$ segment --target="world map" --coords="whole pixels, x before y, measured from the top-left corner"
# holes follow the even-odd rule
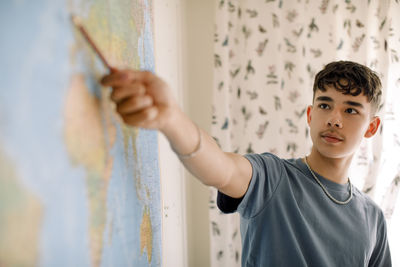
[[[157,132],[125,126],[116,111],[109,97],[111,89],[100,86],[99,81],[107,71],[79,33],[73,26],[70,20],[71,14],[78,15],[82,20],[83,24],[110,63],[115,67],[154,70],[152,2],[144,0],[127,1],[121,0],[41,0],[37,1],[16,0],[0,2],[0,19],[2,27],[1,44],[1,59],[2,86],[0,101],[0,266],[161,266],[161,206]]]

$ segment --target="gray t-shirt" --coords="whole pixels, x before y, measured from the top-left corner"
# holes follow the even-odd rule
[[[252,178],[248,190],[242,199],[233,199],[221,193],[218,196],[218,206],[224,212],[233,212],[232,205],[236,205],[241,217],[242,253],[242,266],[274,266],[285,267],[308,266],[325,267],[391,266],[391,260],[387,237],[385,220],[382,211],[369,197],[353,187],[353,199],[347,205],[340,205],[333,202],[323,191],[313,178],[306,165],[299,159],[282,160],[270,153],[245,155],[253,167]],[[349,186],[332,182],[317,174],[322,183],[335,198],[342,201],[346,200],[349,195]]]

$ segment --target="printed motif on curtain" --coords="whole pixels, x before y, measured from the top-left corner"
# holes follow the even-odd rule
[[[218,0],[216,8],[215,55],[215,78],[212,135],[224,151],[236,152],[240,154],[270,152],[284,158],[301,157],[309,153],[311,146],[306,118],[306,107],[311,104],[313,80],[316,73],[327,63],[338,60],[351,60],[367,65],[380,75],[384,86],[383,103],[380,113],[382,124],[380,131],[374,138],[365,140],[354,158],[350,176],[354,184],[368,194],[381,206],[387,218],[391,248],[400,249],[400,241],[395,236],[400,236],[400,210],[399,206],[400,168],[400,13],[400,0],[321,1],[295,0],[232,1]],[[212,189],[210,203],[211,245],[211,266],[240,266],[241,246],[238,214],[222,215],[215,204],[216,191]],[[399,256],[394,255],[393,261],[400,263]]]

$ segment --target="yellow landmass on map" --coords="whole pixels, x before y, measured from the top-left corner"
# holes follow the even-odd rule
[[[42,218],[43,209],[39,200],[21,184],[14,165],[4,154],[0,147],[0,266],[38,266],[39,249],[38,246],[40,244],[39,240]]]
[[[153,240],[152,227],[150,215],[148,208],[149,207],[145,207],[143,214],[142,219],[140,230],[140,240],[141,254],[143,254],[145,249],[146,250],[148,259],[149,264],[150,263],[152,258],[152,244]]]
[[[153,236],[151,220],[148,207],[150,196],[148,188],[142,182],[140,170],[143,166],[136,147],[136,140],[140,129],[129,127],[123,124],[119,117],[114,111],[108,96],[109,90],[101,90],[101,101],[90,95],[84,84],[83,77],[79,77],[77,81],[73,81],[68,98],[69,102],[66,109],[72,117],[66,129],[67,142],[72,160],[78,164],[85,166],[88,171],[89,205],[91,210],[90,227],[90,238],[91,256],[94,266],[99,266],[101,258],[106,211],[105,205],[108,180],[111,175],[112,160],[109,154],[109,150],[115,142],[116,134],[115,124],[121,127],[124,147],[126,166],[135,165],[133,176],[137,198],[146,208],[142,218],[140,230],[140,245],[142,252],[146,249],[149,262],[151,261]],[[141,1],[121,0],[117,6],[107,1],[97,1],[88,9],[88,13],[82,16],[84,25],[97,45],[111,65],[118,68],[132,68],[139,69],[141,64],[139,54],[141,49],[145,50],[140,39],[144,32],[145,22],[145,3]],[[99,59],[91,52],[87,66],[92,70],[92,74],[100,78],[104,73],[104,69],[98,69]],[[92,144],[81,145],[85,140],[77,135],[88,135],[87,130],[81,129],[90,129],[91,133]],[[71,52],[76,53],[83,50],[91,51],[85,42],[80,42],[81,47],[75,47]],[[77,102],[82,106],[86,106],[82,112],[72,111]],[[109,231],[108,242],[112,239],[112,231]],[[103,178],[99,180],[99,173],[103,173]],[[74,94],[72,88],[79,88]],[[97,150],[93,148],[94,144],[98,144]],[[99,130],[103,122],[103,131]],[[80,122],[74,121],[79,117]],[[106,162],[102,166],[99,162]]]
[[[144,29],[144,7],[128,1],[120,5],[114,6],[109,10],[101,5],[96,5],[92,7],[85,22],[89,30],[93,33],[93,37],[99,44],[101,50],[105,52],[106,56],[114,66],[121,68],[123,67],[140,68],[139,47],[139,39]],[[136,140],[139,133],[139,129],[126,126],[119,120],[123,135],[125,159],[127,166],[133,163],[127,161],[132,160],[129,156],[129,151],[133,150],[133,159],[136,166],[134,173],[135,190],[138,199],[146,206],[150,199],[149,190],[142,182],[140,170],[143,166],[136,147]],[[151,261],[152,249],[152,235],[151,220],[148,209],[143,216],[141,224],[141,245],[140,243],[141,250],[146,249],[149,261]],[[110,14],[118,14],[118,17],[112,17],[110,21]],[[104,13],[108,10],[109,14]]]
[[[105,118],[101,110],[102,100],[91,94],[85,83],[83,75],[76,74],[72,77],[65,104],[65,143],[70,157],[73,164],[85,167],[88,198],[90,214],[89,223],[89,236],[92,264],[94,266],[99,266],[100,264],[103,246],[103,234],[105,227],[107,211],[106,208],[107,190],[113,164],[113,159],[109,153],[109,149],[115,140],[116,131],[110,120]]]
[[[140,61],[138,51],[138,42],[141,31],[144,27],[143,12],[139,7],[135,5],[134,1],[126,1],[126,3],[117,5],[105,5],[105,2],[93,5],[84,21],[84,25],[88,30],[101,51],[113,67],[124,68],[128,67],[135,68],[140,68]]]

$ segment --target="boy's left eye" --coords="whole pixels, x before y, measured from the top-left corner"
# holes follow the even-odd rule
[[[352,108],[348,108],[347,110],[346,108],[346,113],[353,114],[357,114],[358,113],[357,110],[356,110]]]

